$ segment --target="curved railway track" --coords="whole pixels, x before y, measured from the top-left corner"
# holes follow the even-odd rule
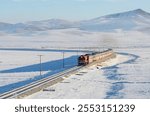
[[[63,78],[61,77],[63,77],[76,72],[84,66],[76,66],[74,67],[69,69],[62,72],[58,73],[46,78],[41,79],[31,83],[18,88],[12,90],[4,93],[0,94],[0,99],[8,99],[17,98],[21,98],[34,93],[43,89],[51,85],[54,85],[52,84],[63,80]]]

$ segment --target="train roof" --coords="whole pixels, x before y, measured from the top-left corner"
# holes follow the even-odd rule
[[[112,49],[107,49],[107,50],[100,52],[94,52],[90,54],[81,55],[80,57],[85,56],[91,56],[103,53],[110,51],[112,51]]]
[[[102,53],[109,51],[112,51],[112,49],[107,49],[107,50],[100,52],[94,52],[88,55],[94,55]]]

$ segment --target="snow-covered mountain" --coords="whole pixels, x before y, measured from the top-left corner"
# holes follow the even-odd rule
[[[73,28],[77,28],[81,30],[96,31],[107,31],[122,30],[148,30],[146,29],[150,30],[150,13],[148,13],[140,9],[136,9],[136,10],[125,12],[114,14],[104,16],[96,18],[90,20],[86,20],[75,22],[73,22],[65,20],[58,19],[54,19],[39,21],[34,21],[23,23],[12,24],[6,23],[0,23],[0,31],[12,33],[21,32],[26,32],[43,31],[55,29],[64,29]]]
[[[66,20],[58,19],[51,19],[49,20],[39,21],[35,21],[27,22],[26,24],[28,28],[33,28],[39,30],[43,30],[58,29],[64,29],[73,27],[74,24],[72,24],[74,23]]]
[[[148,13],[140,9],[138,9],[136,10],[130,11],[121,13],[113,14],[105,16],[100,17],[93,19],[85,21],[82,21],[80,27],[80,29],[88,30],[99,31],[111,31],[115,29],[129,30],[134,29],[138,29],[148,27],[150,27],[150,13]]]
[[[11,32],[9,33],[14,32],[25,32],[30,31],[28,32],[35,31],[44,31],[52,29],[63,29],[73,27],[73,25],[72,27],[73,23],[69,21],[58,19],[49,19],[51,20],[36,21],[32,21],[24,23],[11,24],[7,23],[0,23],[0,31]]]

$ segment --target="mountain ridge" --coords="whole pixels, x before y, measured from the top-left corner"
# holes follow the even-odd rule
[[[64,29],[73,28],[77,28],[81,30],[94,31],[112,31],[118,29],[126,30],[137,29],[141,26],[143,28],[144,26],[149,27],[150,27],[150,13],[143,11],[145,10],[140,9],[136,9],[136,10],[129,11],[118,13],[107,15],[95,18],[89,20],[75,21],[74,22],[62,19],[52,19],[37,21],[28,21],[30,22],[12,24],[8,23],[0,22],[0,31],[2,31],[8,33],[14,33],[23,32],[30,31],[28,32],[37,31],[44,31],[56,29]]]

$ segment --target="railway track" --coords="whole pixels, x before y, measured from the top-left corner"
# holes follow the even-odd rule
[[[0,94],[0,99],[6,99],[10,98],[8,99],[15,98],[22,98],[26,96],[30,95],[41,90],[42,90],[47,87],[55,84],[56,83],[60,82],[60,81],[64,80],[63,77],[67,76],[74,73],[78,72],[80,69],[85,68],[98,63],[101,62],[108,60],[108,59],[116,57],[116,54],[114,53],[110,54],[112,55],[108,55],[104,57],[102,58],[104,59],[97,60],[90,63],[84,66],[76,66],[74,67],[61,72],[53,75],[49,77],[41,79],[31,83],[18,88],[12,90],[4,93]]]
[[[43,89],[51,85],[53,85],[53,84],[63,80],[63,78],[61,77],[63,77],[76,72],[82,68],[84,66],[76,66],[74,67],[64,71],[57,74],[55,74],[49,77],[41,79],[31,83],[18,88],[12,90],[4,93],[0,94],[0,99],[8,99],[17,98],[21,98],[34,93]]]

